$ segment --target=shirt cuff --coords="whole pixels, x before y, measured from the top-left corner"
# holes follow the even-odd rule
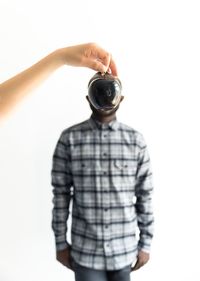
[[[64,242],[56,243],[56,251],[60,251],[68,248],[71,246],[67,241]]]
[[[150,244],[146,244],[142,242],[139,241],[138,246],[138,251],[142,251],[148,253],[150,253],[151,247],[151,245]]]

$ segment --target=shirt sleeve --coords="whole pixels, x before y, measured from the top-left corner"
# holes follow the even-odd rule
[[[138,246],[138,249],[146,252],[150,252],[151,243],[153,236],[154,224],[154,220],[152,202],[153,185],[152,178],[152,172],[149,155],[145,141],[142,135],[140,137],[140,146],[138,158],[138,164],[136,176],[136,184],[135,188],[136,202],[135,207],[136,207],[138,227],[139,227],[140,235]]]
[[[69,214],[69,209],[70,201],[72,197],[71,187],[72,187],[71,162],[68,143],[67,138],[63,133],[57,143],[53,156],[53,162],[51,174],[52,178],[53,194],[53,198],[52,203],[53,201],[52,220],[52,228],[55,236],[56,250],[62,250],[71,245],[66,241],[67,227],[67,222]]]

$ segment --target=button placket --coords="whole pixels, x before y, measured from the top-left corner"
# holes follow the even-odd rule
[[[101,155],[103,165],[102,166],[102,188],[104,192],[103,195],[103,204],[102,208],[103,216],[103,224],[104,222],[103,228],[105,241],[104,242],[104,249],[105,253],[109,254],[111,249],[110,248],[110,243],[108,240],[110,236],[110,230],[108,218],[110,217],[109,214],[110,195],[109,192],[109,176],[108,178],[109,172],[109,164],[108,160],[109,154],[109,145],[108,143],[109,133],[106,127],[105,130],[102,130],[101,135],[102,148]]]

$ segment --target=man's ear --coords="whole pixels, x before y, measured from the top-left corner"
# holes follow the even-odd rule
[[[122,100],[123,102],[124,96],[121,96],[120,101],[121,104]]]

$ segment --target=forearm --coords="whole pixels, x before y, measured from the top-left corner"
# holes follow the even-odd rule
[[[138,225],[140,232],[140,237],[138,247],[141,250],[148,252],[150,251],[151,243],[153,237],[154,225],[154,220],[152,200],[153,188],[152,170],[151,168],[150,159],[146,144],[143,138],[140,135],[140,149],[138,157],[138,167],[137,171],[135,191],[136,191],[136,204],[135,204],[137,215],[137,219]]]
[[[26,94],[30,92],[42,83],[46,79],[57,69],[65,63],[62,60],[61,51],[60,49],[53,52],[29,68],[23,71],[0,85],[0,116],[4,115],[11,110],[16,103],[23,98]]]
[[[150,197],[148,195],[147,198],[139,199],[136,204],[137,216],[138,225],[140,233],[138,248],[146,252],[150,252],[151,244],[153,236],[154,230],[154,218],[152,205],[152,201]]]
[[[54,232],[56,245],[56,250],[62,250],[66,248],[68,244],[66,240],[67,228],[67,222],[69,214],[69,208],[71,199],[73,194],[71,194],[72,190],[71,191],[72,185],[72,180],[70,168],[70,158],[68,148],[65,137],[62,133],[61,136],[57,143],[54,153],[53,158],[53,164],[51,173],[52,179],[53,193],[53,197],[52,226]]]
[[[53,202],[54,206],[52,212],[52,228],[54,233],[56,246],[56,250],[62,250],[68,247],[68,244],[66,239],[67,229],[67,222],[69,214],[69,212],[70,194],[62,194],[58,195],[54,195]],[[54,188],[54,194],[56,193]]]

